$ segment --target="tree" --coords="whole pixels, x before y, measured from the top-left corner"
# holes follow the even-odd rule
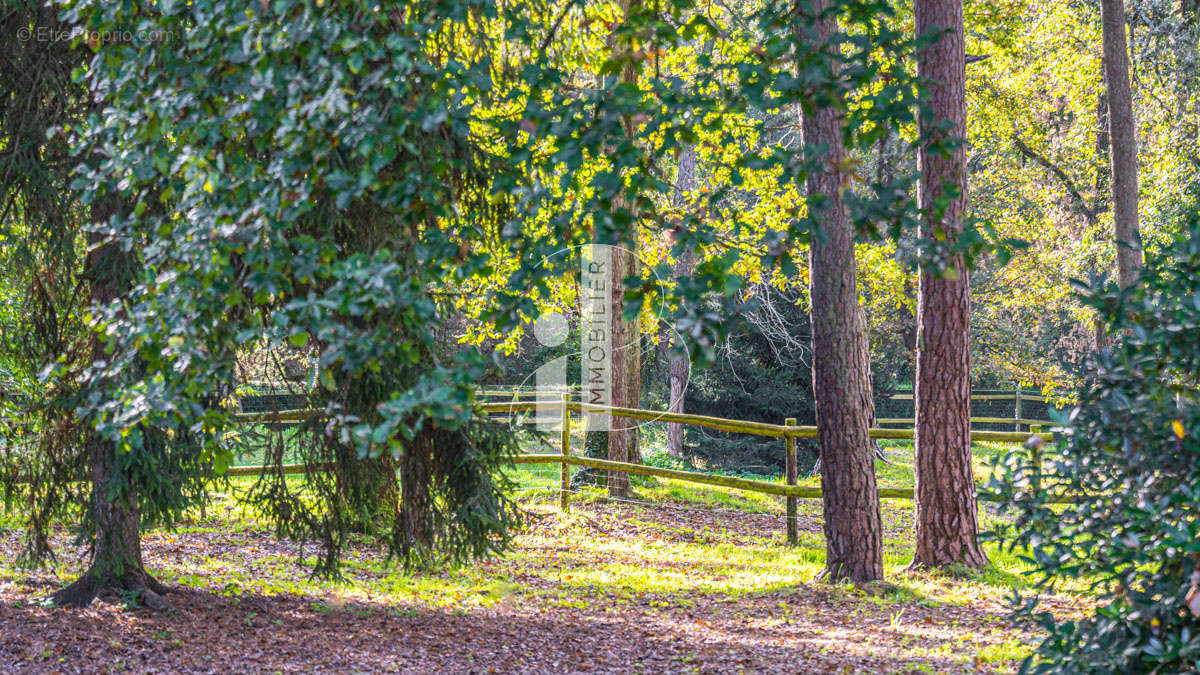
[[[133,255],[103,234],[105,224],[121,207],[119,199],[101,199],[84,208],[71,171],[76,162],[96,159],[71,147],[64,129],[83,124],[87,113],[100,107],[90,91],[72,79],[72,71],[87,62],[87,46],[41,36],[62,34],[69,26],[58,19],[56,7],[31,3],[11,7],[5,25],[19,38],[7,41],[3,61],[28,77],[5,77],[0,129],[6,149],[0,164],[4,239],[21,243],[6,248],[7,283],[27,283],[21,302],[25,307],[8,324],[4,358],[9,384],[21,393],[12,404],[26,434],[38,439],[27,451],[5,455],[14,465],[3,478],[29,481],[5,486],[7,493],[21,496],[20,514],[26,521],[25,563],[38,564],[53,554],[47,537],[55,519],[83,512],[82,533],[94,536],[90,567],[76,582],[52,594],[57,604],[85,605],[100,591],[123,591],[152,606],[162,606],[161,593],[167,590],[144,571],[140,547],[140,526],[157,522],[163,510],[170,510],[187,494],[196,497],[200,483],[179,474],[180,464],[158,455],[154,478],[146,482],[131,480],[128,462],[92,416],[95,392],[87,386],[91,369],[113,357],[98,326],[84,321],[86,315],[99,313],[126,297],[132,277]],[[72,489],[69,484],[82,479],[91,489]],[[177,445],[188,447],[185,437]]]
[[[610,296],[609,312],[612,346],[611,357],[612,405],[616,407],[640,408],[641,374],[641,336],[639,317],[625,318],[624,279],[639,274],[639,262],[634,252],[622,247],[614,247],[610,252],[608,284]],[[635,463],[639,461],[638,438],[638,420],[609,415],[609,429],[607,435],[607,452],[609,460]],[[626,499],[629,495],[629,474],[610,470],[607,483],[609,495]]]
[[[920,181],[921,238],[933,243],[932,259],[922,260],[919,279],[917,372],[914,393],[916,412],[915,449],[916,546],[912,565],[934,567],[956,564],[978,567],[988,562],[977,540],[977,502],[971,466],[970,421],[970,284],[965,258],[957,246],[962,230],[966,204],[965,91],[965,55],[963,5],[961,0],[914,0],[916,34],[934,40],[918,53],[918,75],[928,89],[927,107],[921,113]]]
[[[823,576],[829,580],[873,581],[883,577],[881,516],[874,469],[874,454],[868,433],[872,404],[865,320],[858,299],[854,246],[855,235],[842,194],[849,179],[842,136],[844,120],[840,106],[836,104],[802,113],[805,145],[825,149],[820,168],[811,172],[806,183],[811,218],[821,224],[811,239],[809,256],[811,319],[813,339],[813,384],[822,468],[823,505],[826,560]],[[827,77],[837,80],[841,66],[833,52],[838,28],[836,17],[825,0],[817,0],[797,7],[805,16],[801,29],[814,44],[827,46],[820,63]],[[800,63],[798,69],[812,68],[812,64]]]
[[[140,533],[142,523],[138,480],[131,481],[129,472],[123,464],[115,441],[96,430],[88,430],[85,443],[91,474],[91,492],[90,513],[94,521],[95,539],[90,568],[71,584],[53,593],[51,599],[58,606],[86,607],[99,593],[114,591],[126,593],[153,609],[164,609],[166,605],[162,597],[169,590],[146,572],[142,560]],[[83,274],[90,283],[90,303],[93,308],[108,308],[128,294],[133,275],[131,256],[113,241],[93,232],[89,237],[89,248]],[[111,358],[105,340],[94,332],[89,339],[93,363],[103,363]],[[92,210],[97,225],[107,222],[115,213],[117,204],[109,200]]]
[[[364,14],[352,1],[321,12],[304,2],[254,6],[220,1],[152,10],[130,6],[115,9],[84,0],[65,14],[98,33],[138,35],[97,49],[85,73],[89,92],[104,92],[106,114],[74,128],[84,160],[74,182],[97,220],[85,268],[91,285],[94,325],[75,410],[94,429],[88,447],[95,541],[93,570],[55,597],[63,604],[86,604],[97,591],[134,591],[152,605],[162,589],[141,570],[138,528],[176,521],[199,497],[192,489],[231,461],[234,412],[224,401],[237,383],[239,348],[316,347],[321,383],[304,400],[322,414],[297,428],[299,458],[316,466],[295,485],[280,470],[288,445],[280,435],[271,439],[264,462],[273,467],[248,496],[287,536],[317,538],[324,546],[315,571],[335,576],[344,541],[355,532],[379,539],[404,563],[421,564],[461,560],[494,551],[506,542],[516,514],[498,467],[515,447],[513,437],[477,415],[472,396],[480,358],[473,351],[436,355],[431,333],[442,319],[431,289],[487,266],[466,244],[490,239],[515,242],[495,233],[513,216],[512,206],[490,192],[491,180],[522,182],[519,167],[506,171],[471,132],[477,109],[455,103],[464,91],[484,100],[495,84],[469,66],[479,54],[450,55],[421,37],[454,27],[430,12],[431,26],[404,17],[400,4]],[[518,120],[488,127],[497,139],[518,137]],[[234,36],[251,36],[265,48],[238,53]],[[290,92],[288,98],[257,96],[263,85]],[[51,489],[63,492],[80,476],[66,474]],[[337,55],[315,70],[308,57]]]
[[[640,408],[642,363],[641,358],[642,338],[640,316],[627,316],[625,296],[626,278],[640,276],[640,263],[636,251],[639,217],[637,204],[623,194],[617,201],[617,212],[631,218],[632,236],[612,249],[607,283],[610,295],[609,315],[612,344],[611,363],[613,407]],[[641,0],[621,0],[621,11],[627,30],[613,32],[614,49],[621,65],[615,91],[636,91],[638,86],[640,56],[636,47],[636,37],[628,31],[641,11]],[[610,415],[607,437],[608,460],[640,463],[638,420]],[[608,491],[611,496],[625,498],[629,497],[629,473],[610,471],[608,477]],[[634,142],[638,135],[638,122],[633,114],[622,114],[622,128],[627,141]]]
[[[671,358],[668,370],[669,386],[668,412],[684,413],[684,401],[690,370],[690,364],[686,354],[678,354]],[[688,146],[679,155],[675,185],[675,204],[677,208],[683,208],[686,202],[686,195],[696,187],[696,154],[694,146]],[[667,429],[667,444],[668,452],[672,457],[683,458],[684,426],[680,424],[670,423]],[[695,265],[695,251],[687,247],[677,260],[674,270],[675,277],[687,277],[693,273]]]
[[[54,487],[78,476],[86,432],[73,411],[79,373],[91,359],[90,333],[83,318],[87,311],[87,287],[82,274],[82,236],[88,214],[79,208],[77,193],[70,188],[70,169],[76,158],[63,134],[50,133],[53,129],[81,122],[90,106],[86,88],[72,82],[71,72],[86,61],[86,54],[63,41],[4,40],[0,56],[7,74],[0,81],[0,169],[0,225],[3,235],[3,331],[7,338],[0,343],[6,378],[5,388],[19,395],[4,397],[5,417],[25,421],[7,428],[6,442],[19,442],[19,435],[50,440],[48,429],[59,429],[58,442],[38,444],[39,453],[4,453],[5,476],[27,475],[29,482],[22,486],[5,484],[6,495],[13,496],[26,523],[22,560],[35,565],[51,555],[50,528],[55,519],[69,514],[82,500]],[[54,9],[31,2],[9,7],[3,26],[12,36],[62,30]],[[60,365],[42,377],[48,362]]]
[[[1103,62],[1108,112],[1108,126],[1114,212],[1114,238],[1117,248],[1118,277],[1122,286],[1127,287],[1135,283],[1143,263],[1142,247],[1138,219],[1138,156],[1135,120],[1133,116],[1129,56],[1126,37],[1126,24],[1123,0],[1100,0],[1104,58]]]

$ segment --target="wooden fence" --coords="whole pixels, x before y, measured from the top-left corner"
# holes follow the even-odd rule
[[[978,416],[970,418],[970,424],[1011,424],[1015,432],[1036,427],[1048,428],[1054,424],[1049,420],[1023,417],[1022,410],[1024,402],[1045,403],[1051,402],[1045,397],[1017,389],[1011,392],[996,392],[990,389],[985,392],[972,392],[971,401],[1014,401],[1014,414],[1010,417],[996,417]],[[517,386],[508,388],[488,388],[477,391],[477,395],[482,399],[494,402],[532,400],[542,399],[562,393],[569,395],[573,400],[579,398],[579,390],[578,386],[555,390],[541,390],[534,388]],[[877,425],[915,425],[915,417],[882,417],[875,420]],[[888,399],[898,401],[911,401],[915,397],[910,393],[894,394]]]
[[[571,400],[571,394],[563,391],[557,400],[542,400],[483,403],[480,407],[488,414],[514,414],[538,411],[559,411],[559,453],[521,454],[512,459],[515,464],[558,464],[560,468],[559,505],[563,511],[569,510],[571,467],[582,467],[684,481],[784,497],[786,501],[786,527],[788,542],[797,542],[797,499],[821,499],[822,487],[799,486],[795,438],[817,438],[816,426],[797,426],[795,419],[789,419],[782,425],[688,414],[586,404]],[[670,469],[571,454],[570,435],[572,413],[609,415],[626,418],[693,425],[724,431],[784,439],[785,483]],[[321,415],[320,410],[305,409],[266,413],[247,413],[236,416],[241,423],[264,423],[295,422]],[[1034,434],[1050,440],[1053,434],[1043,432],[1035,425],[1031,433],[971,430],[971,440],[1022,442]],[[886,439],[913,439],[913,429],[873,428],[868,431],[871,438]],[[880,498],[914,499],[914,491],[910,488],[878,488]],[[228,476],[252,476],[276,469],[266,466],[229,467]],[[282,466],[283,473],[302,473],[325,470],[325,467],[295,464]]]

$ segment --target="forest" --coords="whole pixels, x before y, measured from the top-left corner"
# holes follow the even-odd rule
[[[1184,673],[1200,669],[1200,0],[256,0],[0,0],[0,670],[18,672],[169,672],[858,673]]]

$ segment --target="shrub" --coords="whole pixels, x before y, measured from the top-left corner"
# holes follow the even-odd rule
[[[1078,621],[1057,619],[1047,612],[1037,612],[1035,600],[1018,601],[1017,614],[1039,624],[1049,633],[1022,669],[1028,672],[1169,672],[1195,669],[1200,652],[1200,496],[1200,218],[1192,218],[1189,235],[1151,259],[1140,284],[1125,290],[1095,283],[1080,289],[1085,302],[1099,312],[1112,345],[1097,355],[1075,408],[1065,416],[1058,442],[1042,451],[1040,465],[1033,452],[1012,452],[997,467],[988,490],[1003,500],[1002,509],[1013,516],[994,533],[1014,549],[1026,549],[1040,588],[1049,589],[1064,579],[1082,580],[1096,591],[1100,604],[1090,616]],[[1067,496],[1066,504],[1052,503]]]

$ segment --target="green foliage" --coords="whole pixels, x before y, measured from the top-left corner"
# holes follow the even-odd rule
[[[72,153],[62,129],[80,122],[88,104],[86,88],[72,81],[72,72],[88,55],[66,41],[40,40],[33,37],[64,28],[54,11],[37,2],[15,1],[4,3],[6,39],[0,46],[0,60],[7,64],[0,85],[0,258],[4,271],[0,286],[0,415],[7,419],[0,436],[7,450],[0,454],[0,486],[6,503],[16,504],[27,528],[23,559],[35,563],[52,555],[49,540],[50,525],[57,519],[85,514],[87,493],[76,483],[84,473],[82,437],[73,411],[80,402],[79,376],[88,359],[85,320],[88,294],[79,270],[83,255],[82,221],[85,217],[68,186]]]
[[[299,493],[269,481],[253,494],[289,535],[318,537],[326,549],[317,571],[335,575],[344,533],[356,530],[384,537],[408,563],[457,558],[489,551],[511,526],[512,512],[494,474],[512,442],[475,422],[471,392],[479,361],[473,351],[438,360],[431,335],[441,318],[430,285],[474,275],[487,267],[487,257],[464,252],[463,243],[491,238],[511,213],[500,182],[511,178],[472,130],[478,108],[493,88],[491,63],[457,35],[474,11],[494,16],[494,7],[467,2],[374,8],[347,1],[322,9],[305,2],[165,4],[160,11],[79,1],[66,15],[98,31],[128,31],[140,37],[100,48],[84,75],[93,91],[104,92],[106,111],[83,130],[80,144],[92,151],[76,182],[86,203],[117,194],[127,207],[100,227],[103,238],[140,255],[141,271],[124,302],[101,310],[111,358],[90,371],[90,420],[121,446],[129,481],[143,490],[159,481],[144,457],[145,439],[156,429],[176,439],[190,433],[204,449],[199,458],[220,468],[231,461],[229,395],[237,381],[236,356],[239,349],[309,345],[318,352],[319,385],[306,402],[326,415],[303,430],[302,456],[331,471],[310,473]],[[170,39],[148,42],[143,35],[167,35]]]
[[[585,242],[634,243],[647,230],[674,230],[673,250],[716,248],[731,234],[755,239],[763,269],[794,273],[794,246],[820,234],[805,205],[825,196],[809,194],[764,228],[746,208],[764,197],[747,188],[747,177],[771,176],[777,193],[792,196],[826,149],[779,141],[768,120],[829,106],[842,107],[846,145],[865,152],[893,123],[913,121],[919,92],[904,62],[917,43],[898,28],[890,4],[881,0],[840,0],[829,5],[845,29],[830,46],[811,39],[812,17],[774,0],[713,19],[688,0],[634,5],[621,15],[575,0],[557,6],[495,3],[487,0],[198,2],[124,3],[77,0],[66,4],[60,25],[114,38],[31,42],[17,63],[32,63],[39,50],[56,50],[48,87],[20,100],[48,114],[28,125],[19,111],[0,120],[25,161],[49,148],[62,152],[55,173],[16,203],[29,222],[54,212],[34,198],[51,194],[80,227],[58,228],[55,290],[111,290],[92,306],[80,300],[54,313],[64,318],[21,367],[60,387],[39,435],[59,449],[84,447],[79,438],[94,433],[117,445],[119,469],[105,495],[138,495],[144,525],[173,522],[198,498],[201,482],[230,464],[237,449],[232,427],[239,353],[304,349],[316,362],[317,384],[304,403],[325,413],[292,440],[304,459],[330,470],[308,474],[299,489],[269,476],[252,495],[283,532],[320,539],[326,550],[317,570],[333,575],[347,531],[381,537],[408,563],[464,559],[503,544],[513,517],[497,470],[513,441],[479,422],[472,391],[484,365],[475,350],[446,350],[435,338],[448,315],[443,297],[472,294],[494,330],[508,330],[535,316],[554,279],[576,275],[579,258],[556,253]],[[652,275],[625,280],[629,315],[660,302],[680,309],[674,323],[697,363],[712,361],[734,314],[756,307],[735,264],[742,253],[730,250],[701,260],[693,276],[671,288],[647,280],[672,277],[664,258]],[[674,189],[666,159],[700,142],[731,149],[729,175],[680,215],[663,209]],[[858,184],[852,200],[854,218],[866,236],[909,226],[908,178]],[[85,475],[79,454],[36,452],[26,456],[55,462],[43,487],[52,516],[79,498],[70,486]],[[704,44],[691,82],[660,68],[660,56],[694,49]],[[603,41],[571,37],[599,19],[612,31]],[[750,120],[750,143],[730,124],[732,114]],[[26,3],[28,21],[60,20]],[[40,327],[17,322],[15,332],[35,336]],[[69,186],[65,167],[79,163]]]
[[[731,330],[719,351],[720,357],[710,368],[693,370],[686,393],[685,409],[690,413],[779,424],[791,416],[800,425],[816,425],[811,366],[811,340],[808,310],[799,289],[779,290],[767,285],[754,286],[758,307],[740,327]],[[782,472],[784,464],[782,446],[778,439],[728,433],[695,427],[685,427],[688,439],[685,450],[709,466],[762,474]],[[872,387],[878,407],[886,404],[897,383],[908,376],[907,353],[901,343],[897,349],[880,349],[871,353]],[[797,439],[801,470],[815,462],[818,447],[815,440]],[[657,381],[665,381],[665,374],[656,373]],[[903,416],[912,416],[911,405]]]
[[[444,318],[434,293],[493,274],[498,255],[519,261],[486,313],[502,329],[537,313],[531,298],[547,291],[546,279],[577,268],[576,259],[547,263],[551,253],[585,241],[627,243],[639,224],[658,220],[651,196],[671,190],[656,160],[695,140],[698,126],[720,129],[721,117],[700,114],[717,109],[831,105],[846,86],[858,92],[847,116],[848,141],[859,138],[856,123],[904,116],[915,99],[892,55],[910,46],[896,30],[884,35],[874,10],[887,10],[884,2],[836,2],[833,10],[858,32],[846,54],[804,40],[803,21],[769,3],[754,18],[767,50],[719,67],[691,88],[670,77],[648,77],[636,87],[613,75],[653,57],[641,44],[665,47],[716,32],[685,3],[636,7],[613,28],[613,47],[598,69],[596,87],[562,87],[576,76],[572,62],[544,58],[559,24],[531,20],[530,7],[505,8],[479,0],[373,4],[344,0],[319,7],[297,0],[252,4],[216,0],[145,7],[79,0],[63,16],[91,30],[133,38],[100,45],[80,77],[105,106],[79,132],[82,166],[73,185],[86,205],[108,200],[120,206],[93,236],[137,258],[138,274],[122,302],[95,309],[111,355],[85,373],[87,421],[120,446],[129,485],[167,497],[171,485],[145,453],[154,434],[197,443],[196,461],[225,467],[233,455],[227,436],[238,349],[304,347],[317,353],[318,385],[307,404],[325,411],[323,426],[306,427],[305,459],[334,467],[330,476],[309,475],[304,494],[287,495],[282,481],[257,493],[283,529],[320,537],[328,553],[319,570],[332,574],[342,532],[352,528],[385,535],[404,558],[426,560],[440,540],[451,559],[482,550],[469,542],[502,538],[510,518],[493,476],[508,443],[476,426],[471,392],[481,362],[473,350],[438,356],[432,332]],[[701,357],[723,329],[722,317],[741,306],[728,267],[709,262],[680,295],[720,292],[725,311],[680,319]],[[820,148],[773,155],[790,180],[815,167]],[[684,223],[678,247],[713,241],[698,217]],[[773,249],[813,225],[799,216],[770,236]],[[631,312],[662,292],[631,279]],[[714,209],[738,212],[729,187],[712,196]],[[833,78],[826,60],[834,58],[847,65]],[[885,76],[895,84],[877,92],[872,85]],[[392,480],[391,461],[398,462],[403,485]],[[169,520],[178,501],[154,512]],[[792,67],[798,57],[807,65],[798,79]],[[448,535],[454,527],[465,527],[466,540]],[[604,161],[584,172],[586,157]],[[320,508],[300,508],[311,497]]]
[[[1028,670],[1035,672],[1175,672],[1192,669],[1200,658],[1200,606],[1189,609],[1187,601],[1200,590],[1200,408],[1200,218],[1192,217],[1189,234],[1152,261],[1140,284],[1127,290],[1096,283],[1082,291],[1085,303],[1100,313],[1114,345],[1097,356],[1095,370],[1068,418],[1059,444],[1042,452],[1039,464],[1026,451],[1009,454],[999,466],[990,487],[1014,518],[1012,524],[998,527],[996,534],[1014,548],[1026,547],[1044,585],[1063,578],[1091,581],[1102,603],[1092,616],[1080,621],[1058,620],[1048,613],[1034,613],[1034,602],[1021,607],[1019,614],[1036,620],[1048,633]],[[1051,506],[1050,498],[1072,495],[1066,506]]]

